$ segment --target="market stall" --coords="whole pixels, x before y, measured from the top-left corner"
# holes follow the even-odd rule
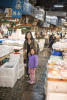
[[[59,97],[59,100],[66,100],[67,96],[67,39],[62,39],[64,40],[61,40],[58,42],[54,44],[53,44],[52,48],[53,47],[52,55],[51,55],[49,60],[48,61],[47,70],[48,68],[48,73],[47,88],[47,94],[46,99],[49,100],[57,100]]]

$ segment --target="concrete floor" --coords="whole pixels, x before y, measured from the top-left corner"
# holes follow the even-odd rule
[[[27,83],[27,79],[26,78],[22,78],[16,82],[15,86],[13,87],[15,88],[10,89],[12,88],[4,88],[0,87],[0,100],[45,100],[45,92],[44,87],[46,76],[47,71],[46,68],[47,63],[49,56],[48,50],[49,51],[47,48],[46,50],[45,50],[39,54],[39,67],[37,68],[36,75],[36,83],[33,85],[29,85],[29,83]]]

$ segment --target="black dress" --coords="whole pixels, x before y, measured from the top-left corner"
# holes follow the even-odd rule
[[[25,70],[26,72],[25,71],[26,75],[29,75],[28,70],[28,62],[29,58],[28,60],[28,55],[30,52],[30,44],[27,43],[27,65]]]

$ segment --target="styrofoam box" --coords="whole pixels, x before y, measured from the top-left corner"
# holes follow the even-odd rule
[[[17,80],[18,79],[20,79],[24,74],[24,69],[23,58],[22,56],[22,60],[20,55],[22,54],[12,54],[11,53],[9,62],[6,63],[0,67],[0,86],[3,87],[13,87]],[[21,59],[21,63],[20,61]]]
[[[0,86],[3,87],[13,87],[16,81],[17,81],[18,73],[19,59],[20,59],[19,55],[16,55],[12,54],[11,56],[10,54],[10,58],[9,62],[6,63],[0,67]]]
[[[12,54],[11,53],[9,62],[19,61],[19,64],[18,68],[21,68],[23,66],[20,66],[20,64],[24,64],[23,59],[23,54]]]
[[[18,79],[20,79],[24,74],[24,68],[23,57],[23,53],[19,54],[12,54],[10,57],[10,61],[13,62],[15,57],[16,62],[18,59],[18,71],[17,69]]]
[[[24,74],[24,67],[21,67],[23,68],[19,70],[18,73],[18,79],[20,79]]]
[[[15,63],[18,62],[20,58],[20,54],[10,54],[10,57],[9,62]],[[17,62],[15,62],[15,61],[16,61]]]
[[[19,69],[23,67],[24,67],[23,57],[23,54],[20,54],[19,66]],[[21,66],[22,64],[23,66]]]
[[[12,54],[11,53],[9,62],[14,62],[15,61],[19,63],[18,69],[19,69],[23,66],[20,65],[25,63],[23,63],[23,55],[21,54]]]
[[[0,66],[0,76],[12,76],[14,72],[16,72],[18,68],[17,67],[17,63],[15,66],[9,62],[5,63],[1,68]],[[12,69],[11,67],[12,65]]]
[[[67,100],[67,94],[63,93],[48,93],[47,96],[46,100]]]
[[[11,87],[12,88],[16,82],[17,80],[17,65],[16,63],[14,67],[13,65],[8,62],[9,63],[5,63],[3,66],[3,67],[0,68],[0,86],[3,87]],[[9,66],[13,66],[12,68],[8,68],[8,66],[11,67]]]
[[[47,91],[50,92],[56,92],[63,93],[67,93],[67,82],[62,81],[58,82],[60,81],[48,81],[47,87]]]

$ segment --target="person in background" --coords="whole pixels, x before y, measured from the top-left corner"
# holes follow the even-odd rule
[[[24,63],[26,64],[25,71],[25,76],[28,77],[29,77],[28,68],[28,63],[30,52],[30,48],[32,48],[33,47],[36,51],[37,53],[37,44],[33,37],[31,32],[29,31],[28,31],[25,36],[25,39],[23,47],[23,51],[24,59]]]
[[[56,35],[55,33],[56,41],[57,43],[60,39],[60,36],[58,32],[57,33]]]
[[[62,32],[60,32],[60,39],[62,39]]]
[[[52,48],[53,38],[53,32],[50,36],[49,34],[49,48]]]
[[[36,68],[38,65],[38,57],[34,48],[31,48],[30,53],[28,66],[29,70],[30,80],[28,81],[30,84],[34,84],[35,82],[35,74]]]
[[[49,48],[53,49],[52,48],[53,43],[56,41],[56,38],[54,34],[52,32],[52,35],[50,35],[49,40]]]

